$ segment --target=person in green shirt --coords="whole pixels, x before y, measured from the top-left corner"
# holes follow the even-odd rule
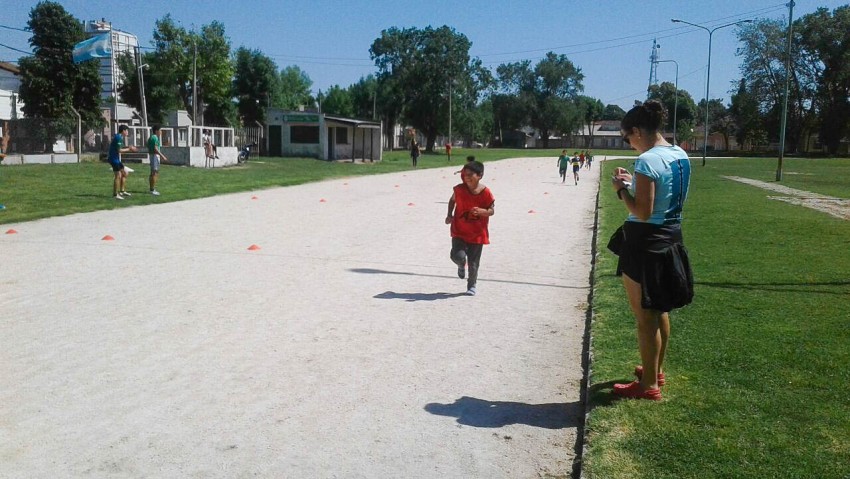
[[[161,142],[159,138],[160,128],[158,125],[154,125],[151,129],[151,134],[147,143],[150,162],[150,175],[149,182],[151,194],[157,196],[161,194],[156,189],[156,185],[158,178],[160,163],[162,161],[169,161],[161,151]]]
[[[559,174],[562,179],[562,183],[565,183],[566,174],[568,167],[570,163],[570,160],[566,153],[566,150],[562,150],[562,152],[558,159]]]

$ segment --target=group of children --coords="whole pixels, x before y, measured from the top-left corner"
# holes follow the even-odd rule
[[[563,150],[557,161],[557,164],[559,168],[559,173],[562,179],[562,183],[565,183],[567,169],[571,164],[573,173],[575,185],[577,185],[579,178],[579,170],[585,166],[590,169],[592,161],[592,156],[588,150],[574,152],[572,157],[568,156],[566,150]]]

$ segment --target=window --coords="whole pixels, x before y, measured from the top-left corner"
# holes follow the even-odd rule
[[[294,144],[319,144],[319,126],[290,126],[290,142]]]
[[[335,144],[349,144],[348,137],[348,131],[349,131],[347,127],[336,127],[336,137]]]

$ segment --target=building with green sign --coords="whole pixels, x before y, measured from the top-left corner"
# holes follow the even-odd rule
[[[378,122],[345,118],[314,112],[306,112],[288,111],[275,108],[269,108],[265,134],[269,156],[292,157],[313,157],[324,160],[378,161],[382,160],[382,123]]]

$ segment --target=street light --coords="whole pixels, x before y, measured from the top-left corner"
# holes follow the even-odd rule
[[[149,64],[140,64],[138,67],[138,75],[142,113],[143,126],[148,126],[148,122],[146,104],[145,88],[144,83],[143,71],[145,68],[149,68]]]
[[[711,57],[712,36],[716,30],[730,26],[737,25],[744,23],[752,23],[754,20],[744,20],[726,24],[710,29],[704,26],[677,19],[670,19],[674,23],[682,23],[703,29],[709,33],[707,70],[706,83],[705,106],[705,120],[704,143],[702,166],[706,166],[707,146],[709,128],[708,124],[709,110],[709,91],[710,79]]]
[[[673,133],[673,141],[674,145],[678,145],[677,136],[677,131],[678,91],[678,69],[679,69],[677,61],[673,60],[656,60],[656,63],[663,63],[670,62],[674,63],[676,67],[676,71],[674,93],[674,113],[673,124],[674,128]]]

